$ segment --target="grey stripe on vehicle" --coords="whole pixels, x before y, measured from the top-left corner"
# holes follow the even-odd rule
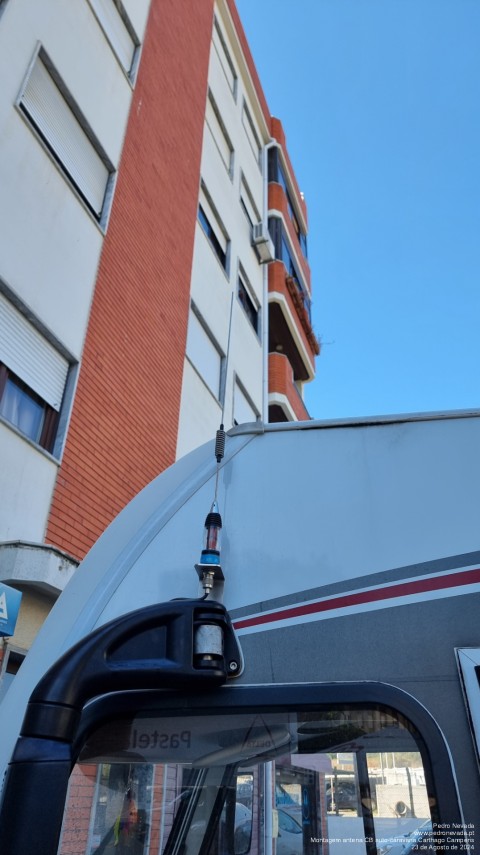
[[[353,578],[339,582],[326,585],[263,601],[239,608],[230,610],[229,614],[234,619],[248,616],[309,601],[364,588],[380,586],[384,584],[419,576],[443,572],[469,566],[480,562],[480,551],[477,551],[411,565]]]

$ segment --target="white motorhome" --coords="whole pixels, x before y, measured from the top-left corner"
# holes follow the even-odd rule
[[[59,657],[95,630],[154,603],[205,604],[223,600],[243,654],[224,666],[235,673],[223,686],[198,690],[193,682],[179,690],[152,685],[146,690],[98,688],[81,713],[71,751],[71,773],[62,826],[52,854],[133,853],[143,855],[365,855],[474,849],[480,799],[477,739],[480,735],[480,537],[479,533],[480,411],[456,411],[318,422],[240,425],[229,431],[218,480],[218,505],[222,518],[221,569],[206,597],[194,566],[200,557],[204,521],[214,496],[217,467],[211,442],[188,454],[146,487],[119,515],[85,558],[45,623],[0,708],[2,769],[10,762],[29,697],[42,676]],[[19,798],[17,808],[27,823],[30,807]]]

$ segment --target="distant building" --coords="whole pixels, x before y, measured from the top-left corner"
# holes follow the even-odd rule
[[[0,320],[0,580],[25,592],[16,632],[5,646],[0,679],[15,672],[44,619],[89,548],[128,501],[176,459],[214,436],[225,404],[225,427],[253,420],[286,421],[310,418],[303,402],[303,385],[313,379],[318,345],[310,324],[311,287],[307,251],[307,211],[291,165],[280,120],[271,117],[233,0],[193,2],[157,0],[0,0]],[[234,298],[230,362],[225,376],[231,294]]]

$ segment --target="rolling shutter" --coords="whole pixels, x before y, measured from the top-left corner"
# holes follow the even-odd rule
[[[193,364],[205,382],[217,399],[219,398],[221,369],[221,356],[204,328],[193,311],[190,308],[187,338],[186,354]]]
[[[93,9],[112,47],[125,71],[129,72],[131,68],[136,46],[119,12],[114,0],[90,0]]]
[[[234,418],[238,425],[249,422],[255,422],[257,419],[257,415],[237,382],[236,381],[234,391]]]
[[[201,189],[199,202],[222,249],[225,254],[227,251],[228,241],[221,227],[217,217],[202,187]]]
[[[96,214],[100,215],[103,205],[108,179],[110,173],[38,55],[33,67],[21,100],[22,107],[32,120],[57,158]]]
[[[244,103],[242,119],[245,131],[253,152],[258,163],[260,163],[260,143],[259,138],[248,109],[245,103]]]
[[[208,125],[227,169],[230,170],[231,154],[232,148],[220,121],[210,95],[207,99],[206,118]]]
[[[223,37],[216,19],[215,20],[213,30],[212,40],[217,52],[221,64],[229,85],[233,93],[235,93],[236,75],[235,70]]]
[[[0,361],[5,365],[45,401],[56,410],[60,410],[69,365],[67,361],[0,292]]]

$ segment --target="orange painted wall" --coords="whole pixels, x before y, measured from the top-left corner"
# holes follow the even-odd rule
[[[130,114],[114,200],[97,279],[75,401],[63,459],[53,499],[46,540],[81,559],[112,520],[134,495],[175,460],[176,444],[188,316],[189,298],[213,12],[213,0],[153,0]]]

